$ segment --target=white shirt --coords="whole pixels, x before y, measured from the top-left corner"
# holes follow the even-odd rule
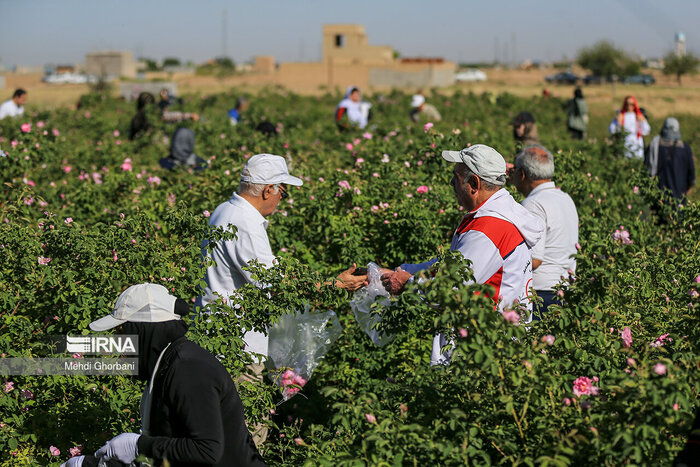
[[[0,107],[0,119],[7,117],[14,117],[23,115],[24,111],[24,106],[19,106],[11,99],[2,104]]]
[[[623,130],[627,133],[625,139],[625,156],[633,158],[642,159],[644,156],[644,145],[643,136],[648,135],[650,131],[649,123],[645,120],[641,122],[637,122],[637,116],[635,112],[625,112],[623,122],[623,128],[620,128],[616,117],[614,118],[609,127],[609,132],[613,134]],[[639,130],[640,136],[637,135]]]
[[[540,291],[551,291],[555,285],[561,281],[561,276],[567,277],[569,269],[575,271],[576,264],[574,256],[577,251],[575,246],[578,241],[578,217],[576,207],[570,196],[556,187],[554,182],[545,182],[534,188],[522,203],[525,208],[542,220],[546,227],[541,239],[531,250],[532,258],[543,261],[539,267],[533,271],[533,289]]]
[[[268,222],[255,207],[235,192],[231,199],[219,205],[209,218],[209,225],[225,227],[235,226],[237,230],[235,240],[219,242],[213,249],[211,256],[216,264],[207,268],[205,279],[207,285],[202,296],[198,302],[199,306],[203,306],[216,299],[215,292],[227,299],[239,288],[248,283],[263,287],[254,281],[250,272],[242,270],[250,261],[255,260],[267,267],[271,267],[275,259],[271,249],[267,233]],[[249,331],[244,336],[245,350],[250,353],[255,353],[267,356],[268,350],[268,337],[261,332]],[[203,254],[206,254],[206,242],[203,242]]]

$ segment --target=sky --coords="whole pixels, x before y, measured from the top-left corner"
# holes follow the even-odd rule
[[[584,2],[543,0],[516,1],[422,0],[275,0],[253,1],[199,0],[0,0],[0,59],[5,66],[83,63],[86,52],[98,50],[131,50],[135,57],[148,57],[158,60],[171,56],[198,63],[225,53],[236,62],[250,61],[255,55],[274,55],[277,61],[320,61],[322,24],[351,23],[364,25],[371,45],[390,45],[403,56],[432,56],[460,62],[522,61],[526,59],[548,61],[574,57],[579,49],[605,38],[626,50],[647,58],[660,57],[673,48],[675,32],[685,32],[688,50],[700,53],[700,0],[588,0]]]

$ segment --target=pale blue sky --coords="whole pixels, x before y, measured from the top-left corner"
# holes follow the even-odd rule
[[[700,53],[700,0],[588,0],[579,3],[568,0],[490,1],[426,0],[344,0],[275,0],[251,1],[199,0],[0,0],[0,58],[5,65],[84,62],[85,52],[103,49],[132,50],[134,54],[160,59],[169,55],[198,62],[223,54],[222,25],[223,9],[227,11],[227,52],[236,62],[246,61],[258,54],[274,55],[278,61],[320,60],[321,30],[323,23],[359,23],[365,26],[371,44],[392,46],[405,56],[440,56],[457,61],[492,61],[497,51],[499,59],[513,59],[512,40],[515,33],[515,59],[552,60],[574,56],[578,49],[599,39],[609,39],[629,51],[648,57],[660,56],[673,47],[674,34],[678,31],[686,33],[688,49]]]

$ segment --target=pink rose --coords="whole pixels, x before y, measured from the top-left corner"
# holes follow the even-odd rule
[[[62,168],[62,169],[65,173],[69,173],[72,169],[72,167],[68,165],[67,165]]]
[[[304,440],[302,438],[298,437],[293,439],[296,444],[301,446],[305,444]]]
[[[50,446],[49,450],[51,454],[51,455],[55,457],[60,455],[60,450],[54,446]]]
[[[639,192],[639,188],[638,186],[634,186],[633,188],[633,192],[634,194],[638,194]]]
[[[376,418],[373,414],[367,413],[365,416],[368,422],[373,424],[376,423]]]
[[[355,148],[354,147],[352,143],[347,143],[346,145],[346,149],[350,151],[351,151]]]
[[[428,186],[422,185],[418,187],[416,191],[417,191],[418,194],[424,194],[428,192],[429,190]]]
[[[632,367],[636,366],[636,361],[632,358],[628,358],[627,360],[627,364]]]
[[[51,258],[45,257],[38,257],[37,261],[39,265],[48,265],[51,260]]]
[[[665,365],[661,363],[657,363],[654,367],[653,369],[656,374],[658,375],[662,375],[666,374],[667,369]]]
[[[362,158],[357,158],[356,161],[356,165],[360,165],[364,162],[366,161]]]
[[[542,342],[544,342],[551,346],[553,345],[555,341],[555,337],[552,335],[546,335],[541,338]]]
[[[696,276],[694,280],[695,283],[700,283],[700,274]]]
[[[4,389],[6,393],[9,392],[11,392],[14,388],[14,382],[10,381],[8,382],[6,382],[5,385]]]
[[[571,400],[567,397],[563,399],[563,401],[566,406],[570,406],[571,402]]]
[[[69,449],[69,451],[71,455],[71,457],[74,457],[80,455],[82,451],[83,447],[82,445],[78,445]]]
[[[428,132],[434,125],[432,122],[426,122],[424,126],[424,132]]]
[[[25,123],[21,125],[21,131],[25,133],[29,133],[31,130],[31,124],[29,123]]]
[[[520,318],[519,314],[515,311],[514,310],[510,310],[508,311],[504,311],[502,314],[503,318],[508,322],[512,323],[513,324],[517,324]]]
[[[598,387],[594,386],[592,380],[587,377],[583,376],[574,380],[573,387],[573,393],[575,396],[588,395],[598,395]]]
[[[676,411],[679,409],[679,404],[675,403],[673,405],[673,410]]]
[[[467,330],[464,328],[460,328],[459,331],[459,333],[462,338],[466,338],[468,334]]]
[[[351,190],[351,187],[348,181],[344,180],[342,180],[338,182],[338,186],[346,190]]]
[[[203,211],[204,218],[205,217],[207,218],[210,217],[210,212],[207,210]]]
[[[624,346],[626,347],[630,347],[632,342],[632,338],[630,329],[629,327],[625,327],[621,333],[621,337],[623,341]]]
[[[373,135],[371,134],[372,133],[366,132],[361,136],[365,139],[369,139],[368,140],[372,139]]]

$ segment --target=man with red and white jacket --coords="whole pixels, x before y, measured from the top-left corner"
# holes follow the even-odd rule
[[[501,154],[489,146],[478,144],[456,151],[442,151],[443,158],[455,164],[451,183],[458,203],[468,210],[452,238],[451,250],[458,251],[471,261],[476,283],[489,284],[496,290],[492,297],[499,311],[516,308],[532,310],[529,291],[532,285],[532,263],[530,250],[539,240],[544,229],[542,221],[516,202],[507,190],[502,188],[506,180],[506,164]],[[394,272],[384,274],[381,279],[385,287],[390,293],[399,293],[410,278],[417,273],[432,266],[436,260],[418,264],[403,264]],[[447,363],[450,357],[439,351],[448,343],[443,335],[437,335],[433,343],[432,364]],[[528,323],[531,318],[527,316],[523,321]]]

